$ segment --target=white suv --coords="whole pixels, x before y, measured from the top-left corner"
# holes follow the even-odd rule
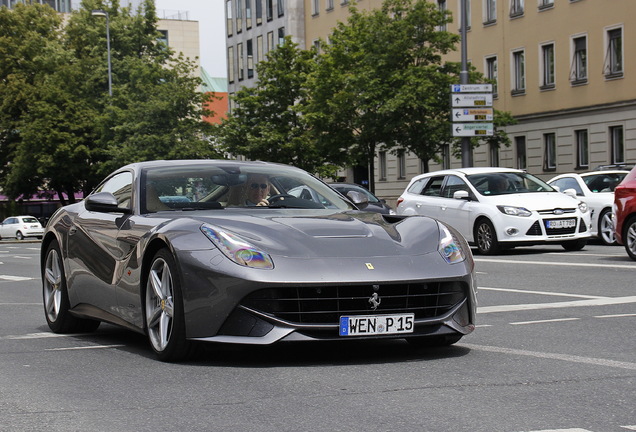
[[[27,237],[36,237],[40,239],[42,238],[44,230],[38,219],[32,216],[13,216],[5,219],[0,226],[0,238],[15,238],[19,240],[22,240]]]
[[[420,175],[413,178],[397,202],[397,213],[401,215],[426,215],[447,223],[456,229],[483,254],[497,254],[501,249],[549,243],[557,243],[567,250],[580,250],[585,246],[590,235],[591,222],[586,203],[559,192],[543,181],[521,170],[501,168],[464,168],[439,171]]]

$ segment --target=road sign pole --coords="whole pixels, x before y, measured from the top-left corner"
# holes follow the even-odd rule
[[[468,84],[469,82],[467,55],[467,31],[466,0],[461,0],[460,4],[461,26],[460,32],[461,38],[461,61],[460,84]],[[469,137],[462,137],[461,142],[461,151],[462,167],[469,167],[473,166],[473,158],[470,139]]]

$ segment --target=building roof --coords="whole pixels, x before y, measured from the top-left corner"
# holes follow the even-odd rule
[[[207,71],[201,66],[201,78],[204,82],[203,87],[203,91],[207,92],[224,93],[228,93],[228,86],[227,79],[223,77],[211,77]]]

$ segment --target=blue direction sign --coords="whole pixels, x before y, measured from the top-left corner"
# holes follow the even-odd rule
[[[451,84],[451,91],[454,93],[461,93],[466,92],[468,93],[473,92],[477,92],[492,93],[492,84]]]

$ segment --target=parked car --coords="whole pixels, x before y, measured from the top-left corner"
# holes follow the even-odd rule
[[[580,250],[585,246],[590,235],[590,220],[587,205],[582,201],[561,193],[538,178],[520,170],[490,167],[453,169],[423,174],[414,177],[398,200],[397,211],[398,215],[427,215],[452,226],[465,236],[482,254],[495,254],[506,248],[552,243],[557,243],[567,250]]]
[[[262,162],[196,160],[137,162],[113,172],[85,200],[61,208],[49,218],[41,249],[44,310],[49,327],[58,334],[94,331],[103,320],[147,335],[152,348],[160,360],[175,361],[187,357],[194,341],[245,344],[272,344],[279,341],[340,340],[402,338],[416,345],[450,345],[474,330],[476,299],[474,263],[468,244],[456,230],[439,221],[423,216],[402,217],[355,211],[354,206],[326,184],[296,167]],[[325,204],[286,193],[301,186],[323,197]]]
[[[380,199],[363,186],[357,184],[347,183],[331,183],[328,185],[350,199],[349,192],[357,192],[367,199],[361,203],[357,203],[358,208],[361,210],[375,212],[383,214],[396,214],[392,208],[386,204],[386,200]]]
[[[18,240],[22,240],[28,237],[34,237],[41,239],[45,230],[38,219],[32,216],[13,216],[5,219],[0,226],[0,238],[15,238]]]
[[[562,174],[550,179],[547,183],[557,188],[562,192],[570,190],[588,205],[592,226],[590,235],[598,237],[605,245],[616,244],[612,219],[612,207],[614,200],[614,189],[630,171],[624,170],[602,170],[591,172]]]
[[[617,243],[624,246],[628,255],[634,260],[636,260],[636,167],[629,172],[618,186],[614,190],[614,201],[612,218],[614,223],[615,233]]]

